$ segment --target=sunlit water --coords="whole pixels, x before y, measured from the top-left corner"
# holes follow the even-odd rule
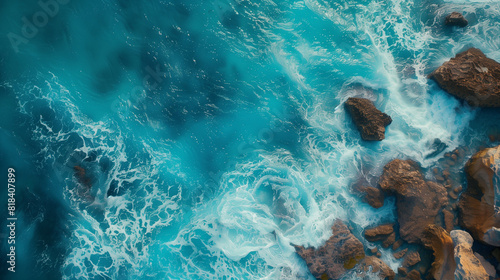
[[[393,158],[410,158],[430,169],[443,154],[463,145],[475,150],[488,143],[488,132],[499,128],[500,112],[470,108],[436,87],[426,76],[443,62],[468,47],[478,47],[491,58],[500,61],[500,4],[496,1],[353,0],[257,1],[150,1],[116,0],[72,1],[58,6],[58,11],[28,40],[13,47],[6,33],[22,34],[23,16],[29,20],[43,8],[35,0],[25,1],[4,0],[0,4],[2,19],[0,109],[1,171],[13,166],[17,169],[17,274],[3,272],[6,279],[313,279],[292,245],[319,246],[331,235],[330,227],[337,217],[348,222],[359,239],[364,227],[395,220],[394,201],[388,198],[384,207],[374,210],[351,192],[350,187],[361,179],[375,184],[383,166]],[[342,104],[350,95],[369,98],[393,119],[383,142],[363,142]],[[444,16],[453,11],[463,11],[471,25],[464,29],[443,28]],[[89,194],[77,183],[73,169],[76,164],[85,168],[93,183]],[[384,250],[382,258],[396,270],[399,263]],[[435,154],[435,138],[448,145],[446,149]],[[1,262],[5,263],[6,242],[2,242]],[[2,203],[7,200],[7,191],[0,192]],[[6,207],[1,208],[2,217],[6,216]]]

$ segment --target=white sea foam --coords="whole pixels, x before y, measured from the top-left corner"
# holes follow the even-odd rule
[[[33,118],[38,118],[29,111],[30,105],[44,99],[47,103],[48,109],[59,115],[62,124],[57,130],[40,115],[38,123],[34,124],[33,138],[46,146],[39,154],[45,159],[40,166],[51,165],[64,182],[63,194],[77,215],[72,222],[73,233],[71,237],[71,249],[62,268],[66,279],[90,279],[100,276],[115,279],[126,277],[140,276],[144,268],[150,265],[150,248],[156,242],[151,236],[162,228],[168,227],[180,212],[179,203],[182,192],[177,186],[158,186],[158,176],[169,157],[168,147],[151,147],[155,143],[147,139],[142,143],[144,150],[154,157],[149,163],[139,161],[130,158],[131,154],[125,143],[125,137],[111,120],[93,122],[81,114],[69,97],[68,91],[53,77],[44,88],[35,87],[28,92],[36,94],[20,95],[19,100],[26,114],[31,114]],[[94,180],[90,197],[82,197],[78,184],[72,178],[72,164],[83,164],[87,161],[98,164],[104,159],[109,159],[112,165],[103,178]],[[116,184],[115,191],[125,188],[124,195],[107,197],[107,193],[112,184]],[[77,158],[78,162],[71,162],[71,157],[77,154],[82,154]],[[80,143],[74,143],[75,138],[80,139]],[[134,184],[137,188],[126,188]],[[67,126],[64,122],[72,124]]]
[[[462,137],[476,113],[427,81],[426,74],[465,46],[479,46],[492,58],[500,59],[498,29],[496,22],[490,19],[480,20],[454,37],[440,34],[440,19],[457,6],[449,1],[435,10],[436,21],[432,24],[421,22],[414,12],[422,8],[420,1],[335,1],[307,0],[288,5],[265,1],[259,4],[240,1],[237,6],[229,3],[207,4],[204,8],[222,13],[232,11],[241,15],[243,24],[237,27],[238,32],[225,30],[218,21],[208,29],[231,46],[230,62],[247,77],[240,85],[260,98],[277,97],[294,107],[308,127],[297,133],[301,156],[283,148],[263,149],[241,160],[215,183],[213,195],[200,198],[188,197],[193,188],[204,192],[203,185],[184,168],[191,163],[176,153],[171,140],[155,139],[154,128],[148,137],[136,137],[124,123],[131,114],[121,114],[119,118],[94,121],[82,114],[68,89],[54,76],[43,85],[33,86],[18,97],[22,112],[34,118],[34,138],[45,145],[41,153],[43,166],[67,167],[67,155],[80,155],[80,162],[108,160],[113,163],[93,188],[92,204],[79,196],[71,170],[65,170],[62,189],[67,203],[75,210],[71,238],[72,246],[63,267],[66,279],[105,276],[115,279],[169,278],[174,279],[218,279],[222,278],[267,279],[307,279],[311,277],[292,244],[318,247],[331,236],[331,226],[335,219],[341,219],[353,225],[353,232],[367,246],[372,246],[361,237],[363,228],[396,220],[393,199],[387,199],[384,208],[373,209],[350,192],[350,187],[360,179],[373,179],[380,175],[383,166],[395,157],[415,159],[425,167],[431,166],[437,158],[427,158],[431,143],[437,138],[449,146],[445,152],[465,144]],[[350,96],[365,96],[393,118],[383,142],[363,143],[341,104]],[[33,103],[43,101],[62,123],[34,114]],[[383,260],[396,270],[399,264],[388,250],[381,250]],[[492,3],[480,18],[492,18],[500,9]],[[197,153],[185,143],[175,143],[177,149],[191,155]],[[286,93],[278,92],[276,79],[283,78],[289,89]],[[479,13],[476,4],[463,4],[466,13]],[[124,194],[108,197],[107,192],[112,187]],[[202,13],[208,19],[213,13]]]

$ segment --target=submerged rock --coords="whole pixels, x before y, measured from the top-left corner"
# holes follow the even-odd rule
[[[453,12],[447,16],[445,20],[445,24],[449,26],[453,26],[464,27],[468,25],[468,22],[462,14],[457,12]]]
[[[370,100],[363,98],[350,98],[346,101],[345,105],[355,124],[358,130],[360,131],[362,139],[368,141],[380,141],[385,139],[385,127],[392,123],[392,120],[390,116],[378,110]]]
[[[500,63],[486,57],[481,50],[473,48],[458,54],[453,58],[446,62],[428,76],[437,82],[439,86],[451,94],[460,99],[467,101],[471,106],[488,107],[500,107]]]
[[[436,218],[444,206],[448,204],[447,193],[445,187],[439,184],[425,180],[418,165],[414,162],[410,160],[402,160],[396,159],[387,164],[378,184],[385,192],[396,195],[396,200],[398,220],[400,227],[399,233],[402,239],[410,243],[421,243],[424,231],[427,226],[435,223]]]
[[[454,244],[454,256],[457,266],[455,272],[455,279],[479,280],[490,279],[486,271],[482,265],[480,261],[474,254],[472,250],[473,239],[470,234],[464,231],[460,230],[453,230],[450,234]]]
[[[344,275],[346,271],[355,267],[357,263],[365,257],[363,245],[350,231],[346,225],[338,219],[332,227],[332,236],[328,239],[324,245],[317,249],[311,248],[305,248],[301,246],[296,246],[297,253],[303,258],[314,277],[324,279],[340,279]]]
[[[74,174],[79,183],[83,185],[86,189],[90,189],[91,187],[91,180],[86,171],[83,167],[79,166],[73,166]]]
[[[454,245],[450,235],[449,235],[447,231],[442,228],[435,225],[429,225],[426,229],[424,233],[424,246],[429,249],[433,251],[434,257],[434,261],[430,272],[435,280],[445,280],[454,278],[455,269],[456,265],[454,257]]]
[[[431,152],[425,157],[426,159],[438,156],[441,153],[449,146],[443,142],[438,138],[435,138],[431,145],[430,146],[432,147],[428,148],[433,151]]]
[[[500,228],[500,213],[495,207],[495,195],[494,176],[500,165],[500,146],[496,146],[498,147],[485,149],[474,155],[467,163],[465,167],[468,185],[466,191],[460,196],[459,207],[460,221],[461,225],[471,233],[474,238],[496,246],[499,241],[495,238],[499,236],[497,228]]]
[[[378,275],[379,279],[384,279],[391,280],[395,278],[395,272],[384,262],[378,258],[373,256],[368,256],[362,260],[359,264],[357,268],[360,273],[360,278],[365,279],[366,273],[370,271],[372,273]]]

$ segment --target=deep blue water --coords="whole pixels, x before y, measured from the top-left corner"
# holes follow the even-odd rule
[[[499,111],[473,109],[446,94],[425,76],[458,52],[474,45],[491,58],[500,61],[500,5],[497,1],[379,0],[230,1],[96,0],[89,1],[61,0],[36,31],[30,30],[32,38],[22,37],[24,20],[43,22],[43,8],[36,0],[1,0],[0,5],[1,23],[0,96],[0,170],[5,183],[9,166],[17,169],[17,273],[6,272],[7,243],[2,240],[1,279],[313,279],[304,263],[296,254],[291,244],[318,246],[330,236],[334,219],[340,218],[352,224],[354,234],[361,238],[362,228],[385,221],[395,221],[394,202],[388,199],[384,207],[376,211],[349,190],[360,178],[375,183],[384,165],[393,158],[411,158],[430,169],[443,154],[464,145],[472,152],[490,144],[488,134],[499,129]],[[363,142],[341,104],[350,96],[365,96],[393,118],[383,142]],[[443,28],[444,15],[456,10],[463,12],[471,23],[464,30]],[[77,165],[85,168],[92,186],[88,192],[78,181],[72,168]],[[432,155],[436,137],[448,146],[444,151]],[[396,270],[399,263],[383,250],[383,259]],[[0,191],[1,206],[7,203],[7,190]],[[25,40],[11,42],[14,33]],[[6,218],[6,205],[0,212]],[[8,222],[1,220],[2,230]]]

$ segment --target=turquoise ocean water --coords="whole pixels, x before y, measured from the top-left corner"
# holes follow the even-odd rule
[[[313,279],[291,244],[317,247],[329,237],[334,219],[347,220],[359,238],[364,227],[395,220],[394,200],[388,199],[381,209],[373,209],[351,192],[350,187],[361,179],[375,184],[384,164],[395,158],[411,158],[428,170],[447,152],[464,145],[472,152],[489,144],[488,135],[500,127],[500,111],[472,109],[439,89],[426,75],[458,52],[470,47],[478,47],[488,56],[500,62],[500,5],[498,1],[388,0],[347,0],[259,1],[67,0],[63,1],[1,0],[0,50],[0,170],[5,183],[9,166],[16,169],[17,273],[6,272],[7,243],[2,238],[1,279]],[[341,104],[350,96],[367,97],[393,118],[383,142],[363,142]],[[463,12],[471,24],[465,29],[443,28],[444,16],[453,11]],[[73,166],[84,167],[91,186],[83,186],[74,175]],[[0,192],[2,218],[7,216],[7,190]],[[397,270],[399,264],[388,250],[381,258]],[[447,145],[436,152],[435,138]],[[5,230],[7,221],[0,221]]]

